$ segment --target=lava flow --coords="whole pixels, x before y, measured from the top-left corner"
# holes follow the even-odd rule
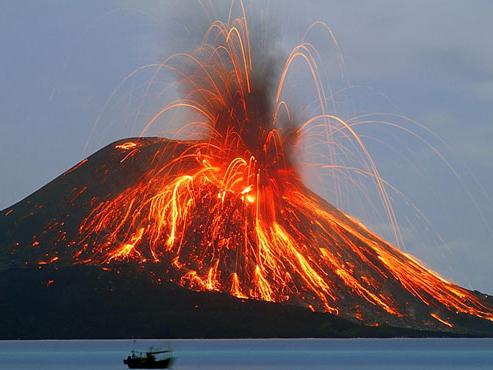
[[[245,15],[227,22],[214,21],[208,30],[201,45],[194,53],[173,55],[161,66],[173,69],[180,80],[182,98],[162,108],[147,124],[146,130],[171,111],[184,108],[189,114],[190,122],[183,126],[204,132],[204,139],[193,141],[167,141],[162,150],[173,150],[173,157],[161,166],[152,165],[132,184],[110,199],[99,201],[79,226],[80,239],[71,245],[73,263],[110,265],[125,262],[161,264],[172,280],[184,287],[196,290],[226,292],[236,297],[303,305],[315,311],[327,312],[376,325],[385,323],[448,328],[454,326],[459,314],[493,321],[493,309],[476,294],[445,280],[375,234],[354,218],[337,209],[309,190],[302,182],[293,154],[305,131],[314,126],[325,126],[329,140],[334,130],[343,130],[366,156],[367,162],[392,224],[395,220],[385,188],[374,163],[353,128],[337,116],[326,113],[324,92],[318,81],[314,48],[307,43],[298,46],[289,55],[280,72],[278,85],[272,83],[272,58],[259,58],[262,48],[253,48]],[[297,124],[282,94],[290,66],[298,58],[306,62],[313,76],[322,108],[321,114]],[[142,144],[138,139],[117,144],[114,148],[123,163],[140,152]]]

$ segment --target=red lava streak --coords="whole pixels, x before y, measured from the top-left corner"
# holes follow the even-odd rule
[[[175,157],[162,166],[151,166],[141,178],[114,197],[96,205],[80,226],[81,241],[74,257],[75,262],[91,264],[111,264],[124,261],[161,263],[179,285],[195,290],[226,292],[237,297],[300,304],[316,311],[328,312],[378,325],[375,321],[390,322],[414,315],[412,305],[419,302],[429,321],[451,327],[448,316],[462,313],[493,321],[493,310],[471,292],[445,280],[410,256],[401,252],[353,218],[327,203],[304,186],[290,156],[303,131],[315,125],[328,125],[327,130],[344,130],[366,156],[368,165],[392,224],[395,220],[385,188],[374,163],[355,131],[343,120],[322,110],[322,114],[295,125],[282,93],[287,74],[294,60],[303,60],[312,72],[322,106],[326,98],[318,80],[313,46],[301,44],[289,55],[279,76],[278,84],[271,95],[262,74],[265,65],[258,63],[251,45],[246,17],[242,16],[225,23],[216,20],[208,30],[201,45],[194,53],[176,55],[166,61],[166,66],[175,70],[182,87],[183,98],[164,107],[146,124],[146,130],[171,111],[182,109],[192,113],[194,123],[200,116],[199,128],[208,134],[204,140],[168,144],[177,146]],[[116,146],[124,160],[140,150],[138,141],[129,141]]]

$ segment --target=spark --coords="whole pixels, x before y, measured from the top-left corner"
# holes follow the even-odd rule
[[[252,50],[247,20],[241,3],[242,14],[226,23],[216,20],[209,28],[202,44],[193,54],[177,54],[166,60],[167,66],[176,71],[184,91],[183,99],[172,102],[158,111],[144,126],[144,133],[171,110],[183,109],[201,116],[200,126],[206,126],[208,135],[204,140],[193,142],[180,141],[170,142],[162,148],[162,153],[173,153],[172,158],[160,167],[152,163],[144,175],[114,197],[96,204],[80,225],[79,250],[73,255],[77,263],[108,265],[121,260],[142,263],[149,261],[162,262],[165,269],[178,277],[176,281],[184,287],[197,290],[226,292],[236,297],[301,304],[314,311],[328,312],[359,320],[366,318],[360,307],[369,307],[378,311],[382,323],[413,315],[407,304],[413,298],[429,308],[431,317],[448,326],[453,325],[431,311],[459,312],[493,321],[493,310],[472,293],[442,278],[411,256],[403,253],[371,231],[353,217],[335,208],[307,189],[290,157],[293,145],[316,125],[320,125],[328,142],[334,142],[333,135],[340,130],[362,154],[367,168],[359,171],[372,176],[399,246],[400,238],[396,218],[386,188],[375,163],[353,125],[333,114],[327,113],[326,95],[319,77],[314,46],[306,42],[296,47],[284,63],[278,84],[271,97],[256,70],[255,53],[262,50]],[[283,97],[287,76],[294,60],[299,58],[307,64],[320,103],[321,113],[299,124],[295,130],[286,130],[284,126],[293,127],[295,116],[290,113],[289,104]],[[139,152],[138,141],[130,141],[117,144],[114,148],[123,151],[120,163]],[[407,301],[402,302],[393,295],[399,286],[405,290]],[[287,123],[277,113],[284,108]],[[69,173],[85,163],[86,159],[64,174]],[[193,127],[196,118],[183,124]]]

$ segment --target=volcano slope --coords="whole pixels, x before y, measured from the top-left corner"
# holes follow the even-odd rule
[[[268,190],[268,185],[258,185],[258,189],[226,190],[191,179],[186,192],[192,201],[178,197],[180,188],[172,169],[162,178],[166,183],[175,181],[168,203],[144,203],[149,199],[159,199],[160,190],[147,194],[156,186],[161,189],[164,185],[149,177],[150,168],[165,168],[192,148],[195,144],[156,138],[136,138],[118,141],[97,152],[19,203],[2,211],[0,218],[0,262],[5,290],[14,289],[1,304],[10,323],[22,322],[20,305],[33,306],[27,297],[15,299],[17,289],[31,289],[39,300],[71,301],[91,296],[90,290],[97,291],[97,280],[111,291],[105,278],[124,279],[114,286],[129,285],[137,289],[144,273],[155,283],[155,291],[148,286],[139,302],[156,302],[162,293],[164,302],[170,302],[167,286],[184,293],[172,294],[190,306],[195,298],[206,311],[209,306],[216,313],[219,304],[209,304],[217,297],[218,302],[224,302],[225,322],[232,319],[231,312],[245,312],[255,307],[260,312],[291,312],[281,335],[278,327],[270,333],[237,331],[239,336],[310,336],[308,330],[285,330],[298,315],[315,336],[425,335],[434,332],[467,335],[493,335],[491,298],[478,292],[472,292],[446,281],[411,257],[399,251],[374,234],[353,218],[338,210],[297,182],[295,196],[273,200],[266,209],[256,208],[255,213],[271,213],[268,220],[270,227],[259,226],[258,216],[236,218],[239,211],[248,216],[251,204],[259,203]],[[104,307],[113,307],[127,295],[115,288],[120,293],[102,295],[102,303],[87,298],[88,306],[76,313],[82,322],[95,313],[95,306],[110,316]],[[341,316],[346,331],[329,326],[325,335],[318,330],[320,317],[338,321],[333,315]],[[219,333],[175,330],[173,336],[224,336],[224,330]],[[71,276],[84,276],[73,287],[81,291],[79,298],[64,280],[70,281]],[[379,331],[363,330],[361,325],[404,328]],[[310,219],[298,202],[314,210],[317,217]],[[174,317],[169,310],[165,320],[174,321],[184,310],[178,307]],[[192,313],[189,319],[193,324],[195,315],[202,323],[205,316]],[[52,285],[65,287],[54,296]],[[151,304],[142,303],[143,313],[152,309]],[[110,337],[119,325],[107,329]],[[293,306],[301,306],[320,313],[313,313]],[[92,288],[83,289],[84,279]],[[225,208],[217,209],[217,198]],[[94,331],[95,337],[105,336],[99,331]],[[192,161],[186,171],[198,165]],[[160,222],[156,221],[154,212],[159,212]],[[68,311],[61,319],[72,317]],[[156,225],[162,229],[156,234]]]
[[[3,293],[0,299],[0,339],[65,339],[170,338],[285,338],[314,337],[318,338],[377,337],[452,337],[460,335],[450,332],[428,331],[392,327],[385,325],[378,327],[369,327],[325,313],[315,313],[303,307],[252,300],[239,299],[226,294],[214,292],[195,292],[158,279],[148,270],[157,269],[157,265],[138,266],[125,264],[108,270],[95,266],[76,266],[64,267],[46,266],[41,269],[11,269],[0,273],[0,289]],[[478,332],[467,336],[483,336],[486,334]]]

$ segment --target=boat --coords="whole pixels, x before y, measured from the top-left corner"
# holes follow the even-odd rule
[[[123,360],[123,363],[131,369],[166,369],[171,367],[174,361],[174,357],[172,357],[172,349],[165,350],[153,351],[152,348],[146,352],[139,352],[132,350],[129,356]]]

